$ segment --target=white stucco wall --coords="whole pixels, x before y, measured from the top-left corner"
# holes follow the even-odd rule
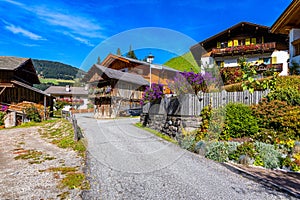
[[[277,59],[277,63],[280,64],[282,63],[283,65],[283,71],[278,75],[288,75],[288,62],[287,62],[289,58],[289,55],[287,51],[274,51],[271,56],[272,57],[276,57]]]

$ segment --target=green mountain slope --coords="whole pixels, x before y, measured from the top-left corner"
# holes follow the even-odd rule
[[[87,73],[84,71],[70,65],[65,64],[58,62],[43,60],[32,59],[33,63],[38,74],[39,75],[42,77],[47,78],[57,79],[72,80],[76,78],[83,78],[81,77]]]
[[[165,63],[163,64],[171,68],[176,69],[182,71],[189,71],[200,72],[200,69],[197,64],[193,57],[192,53],[191,52],[187,52],[181,56],[176,57],[171,59]]]

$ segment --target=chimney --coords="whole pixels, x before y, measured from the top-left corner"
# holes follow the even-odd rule
[[[70,92],[70,85],[66,85],[66,92]]]

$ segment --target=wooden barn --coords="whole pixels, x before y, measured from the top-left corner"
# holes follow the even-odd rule
[[[102,61],[101,65],[106,67],[109,68],[117,70],[121,70],[121,71],[140,75],[150,83],[159,83],[165,85],[170,81],[173,81],[174,77],[175,77],[178,70],[173,69],[163,65],[151,64],[147,62],[134,59],[121,56],[112,54],[110,54]]]
[[[25,101],[33,102],[39,104],[49,106],[52,110],[53,105],[51,96],[40,90],[33,87],[33,84],[41,84],[36,73],[32,60],[29,58],[22,58],[2,56],[0,58],[0,104],[4,105],[15,104]]]
[[[95,118],[113,118],[118,116],[125,112],[126,110],[136,108],[140,108],[140,101],[142,97],[143,92],[146,86],[149,85],[149,82],[139,75],[112,69],[96,64],[92,66],[83,80],[89,84],[89,99],[94,102],[95,108]]]

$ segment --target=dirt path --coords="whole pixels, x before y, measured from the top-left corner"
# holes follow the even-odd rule
[[[80,191],[76,189],[70,190],[67,188],[59,188],[58,186],[63,175],[59,172],[44,171],[52,167],[62,167],[67,166],[74,167],[78,166],[80,170],[83,162],[82,158],[77,156],[77,153],[71,150],[62,149],[50,143],[41,137],[39,133],[39,127],[32,127],[30,128],[20,128],[0,131],[0,199],[62,199],[68,194],[70,199],[81,199],[80,195]],[[38,156],[27,159],[16,159],[16,157],[24,155],[29,152],[34,153]]]

